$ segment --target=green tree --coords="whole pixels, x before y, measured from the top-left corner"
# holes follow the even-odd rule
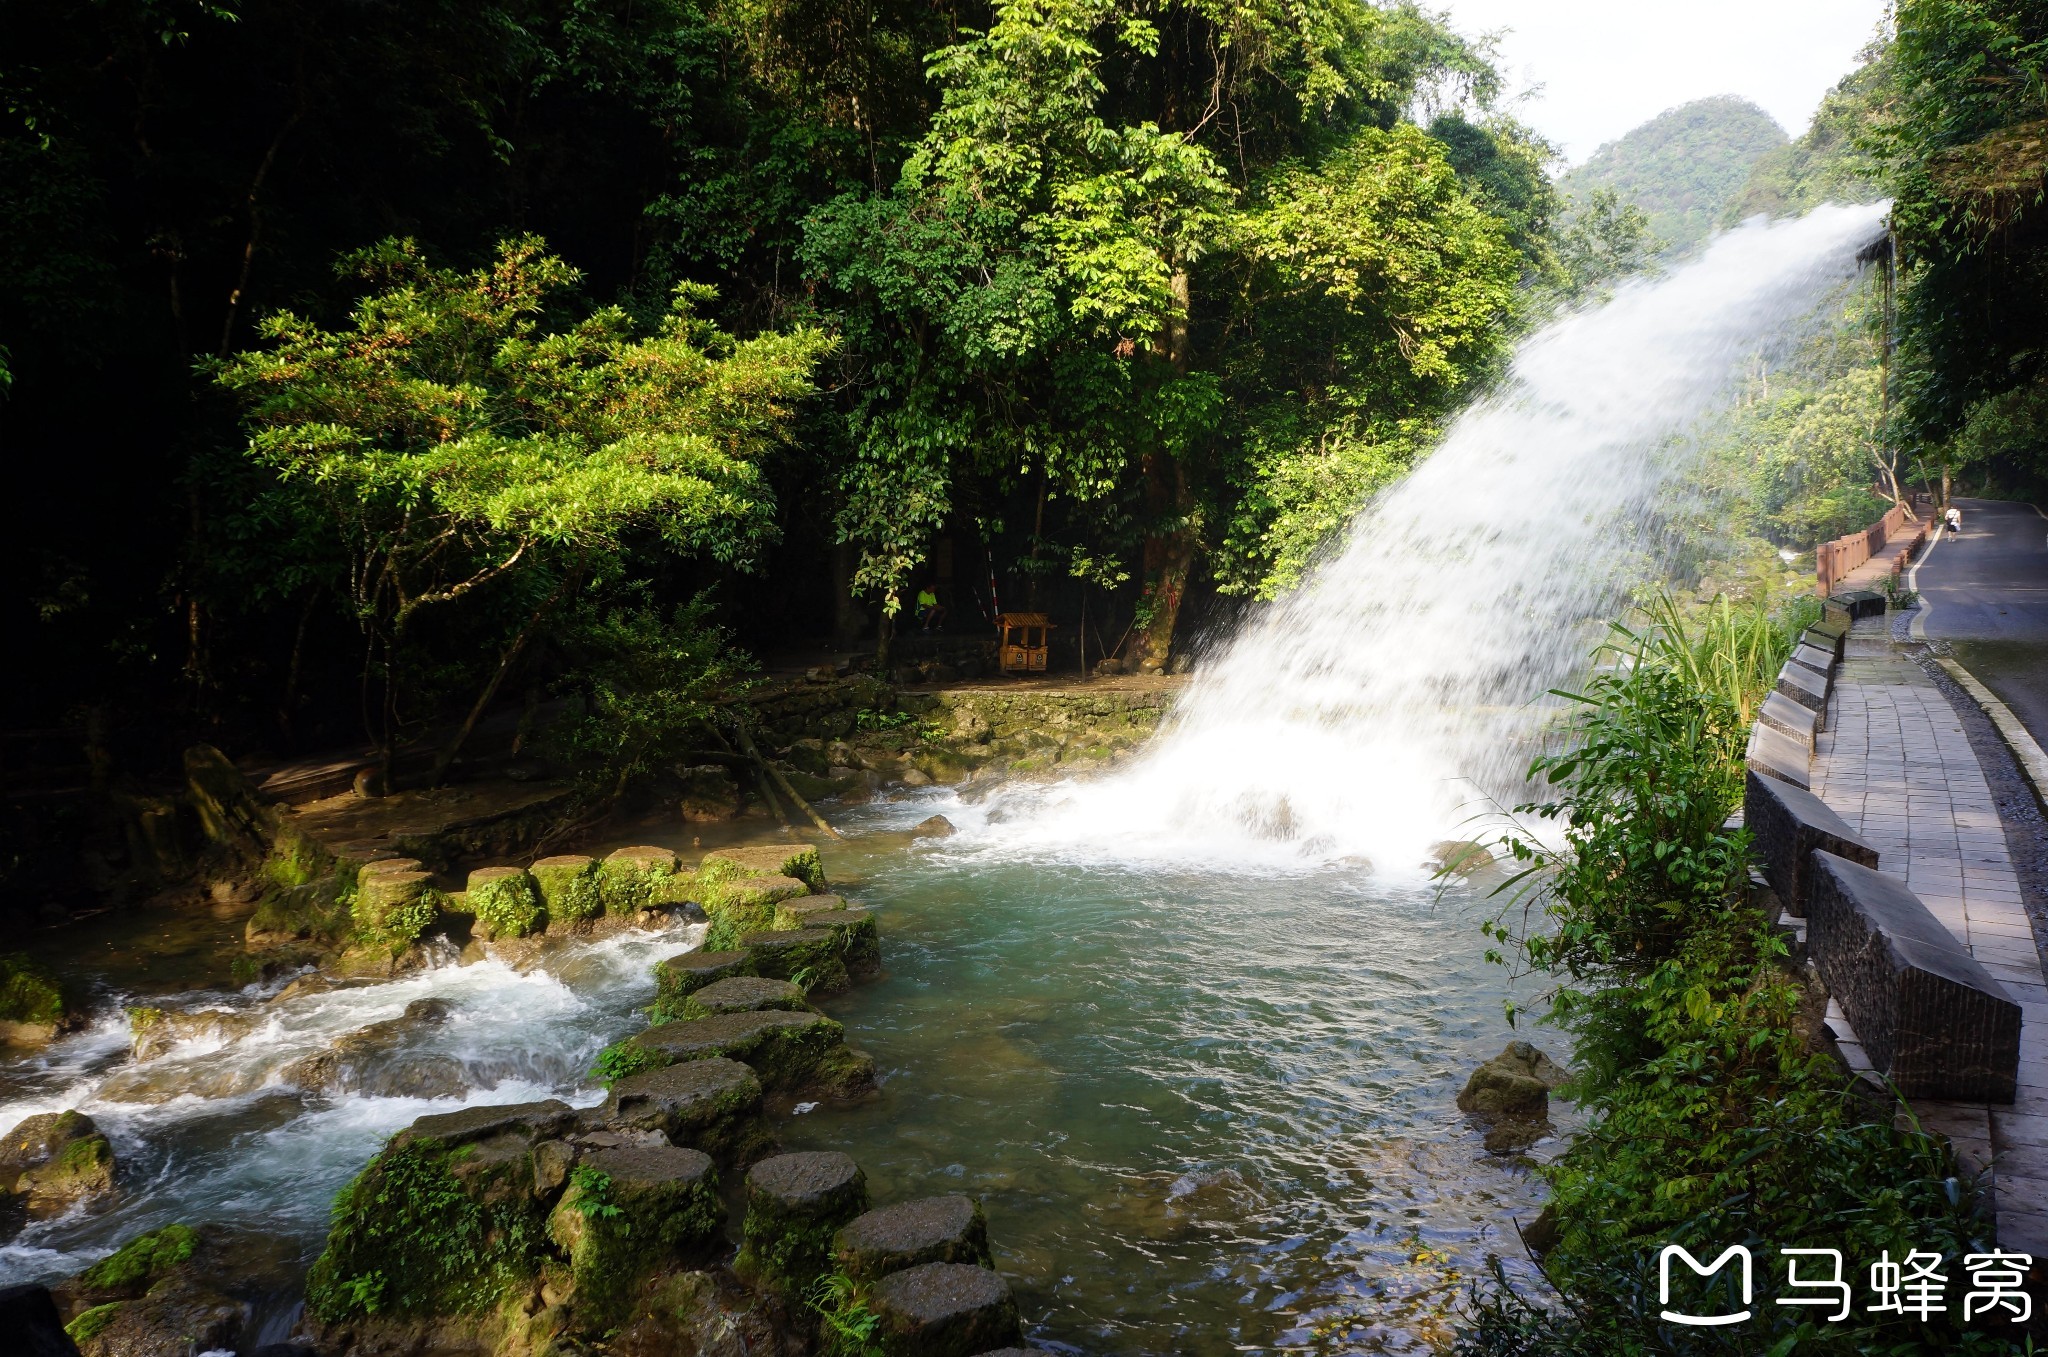
[[[368,290],[344,329],[330,330],[289,311],[269,316],[260,327],[269,344],[218,365],[216,380],[243,400],[251,433],[247,456],[275,477],[274,495],[318,506],[288,520],[319,529],[345,564],[344,591],[364,636],[364,717],[389,762],[407,706],[402,690],[419,665],[422,630],[435,614],[521,582],[537,602],[509,635],[463,730],[465,735],[538,630],[587,583],[618,575],[630,533],[650,535],[672,550],[744,565],[776,529],[760,461],[777,443],[828,341],[810,328],[738,342],[695,314],[703,289],[678,289],[673,309],[653,334],[642,334],[618,307],[595,308],[557,330],[546,313],[577,280],[577,273],[531,238],[506,243],[490,266],[467,272],[431,267],[412,243],[392,240],[349,261]]]

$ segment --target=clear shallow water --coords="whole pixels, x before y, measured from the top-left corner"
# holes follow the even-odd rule
[[[865,1167],[879,1202],[956,1190],[983,1196],[1000,1267],[1016,1282],[1037,1341],[1085,1352],[1426,1351],[1490,1252],[1526,1270],[1510,1217],[1533,1217],[1541,1195],[1523,1168],[1488,1155],[1453,1103],[1470,1067],[1504,1045],[1503,974],[1483,961],[1482,900],[1464,891],[1441,897],[1422,871],[1372,876],[1342,864],[1243,873],[1106,866],[1016,852],[978,822],[983,809],[943,793],[859,811],[848,824],[883,831],[828,850],[827,866],[854,896],[881,906],[887,976],[826,1005],[877,1059],[886,1081],[879,1101],[799,1117],[783,1136],[793,1148],[843,1148]],[[957,838],[911,845],[894,833],[937,809],[963,825]]]

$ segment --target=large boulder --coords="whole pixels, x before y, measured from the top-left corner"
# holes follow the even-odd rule
[[[179,1044],[189,1041],[211,1042],[226,1045],[238,1040],[262,1023],[261,1015],[249,1012],[222,1010],[177,1011],[148,1006],[128,1008],[131,1037],[131,1058],[139,1064],[164,1056]]]
[[[86,1357],[184,1357],[193,1352],[218,1351],[259,1352],[251,1324],[258,1306],[296,1289],[301,1264],[298,1245],[290,1240],[250,1231],[209,1226],[196,1229],[173,1223],[126,1241],[118,1251],[54,1288],[57,1307],[70,1318],[69,1331]]]
[[[871,1286],[867,1303],[878,1319],[873,1337],[886,1357],[972,1357],[992,1349],[1015,1344],[1022,1335],[1017,1305],[1006,1281],[986,1268],[954,1263],[929,1263],[888,1275]]]
[[[842,1228],[834,1238],[834,1253],[840,1267],[854,1280],[865,1282],[924,1263],[941,1262],[991,1266],[985,1219],[977,1199],[953,1193],[870,1210]]]
[[[33,1115],[14,1126],[0,1141],[0,1193],[12,1195],[29,1217],[39,1219],[58,1215],[75,1205],[107,1196],[114,1188],[115,1155],[111,1145],[89,1117],[75,1111]]]
[[[866,1175],[851,1158],[839,1152],[803,1152],[770,1157],[753,1166],[746,1178],[746,1209],[742,1243],[735,1268],[758,1283],[801,1297],[830,1268],[835,1233],[868,1210]]]

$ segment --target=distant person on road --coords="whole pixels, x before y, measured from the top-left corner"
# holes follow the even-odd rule
[[[1947,528],[1952,536],[1960,536],[1962,521],[1961,510],[1952,504],[1945,512],[1945,520]]]
[[[928,584],[921,587],[916,596],[916,605],[921,631],[928,633],[940,629],[947,611],[939,602],[933,587]]]

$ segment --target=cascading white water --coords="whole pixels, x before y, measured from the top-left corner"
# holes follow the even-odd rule
[[[1431,457],[1369,507],[1302,586],[1264,610],[1200,663],[1168,726],[1133,765],[1110,778],[1056,786],[1033,805],[994,803],[989,832],[1003,845],[1127,858],[1271,865],[1363,856],[1400,871],[1420,862],[1431,842],[1451,837],[1520,771],[1535,699],[1583,666],[1592,621],[1610,616],[1657,555],[1643,524],[1687,459],[1688,433],[1728,395],[1742,359],[1813,309],[1854,270],[1857,249],[1873,237],[1885,206],[1826,206],[1792,222],[1754,221],[1719,237],[1700,257],[1659,278],[1628,283],[1607,304],[1560,319],[1522,343],[1502,387],[1459,416]]]

